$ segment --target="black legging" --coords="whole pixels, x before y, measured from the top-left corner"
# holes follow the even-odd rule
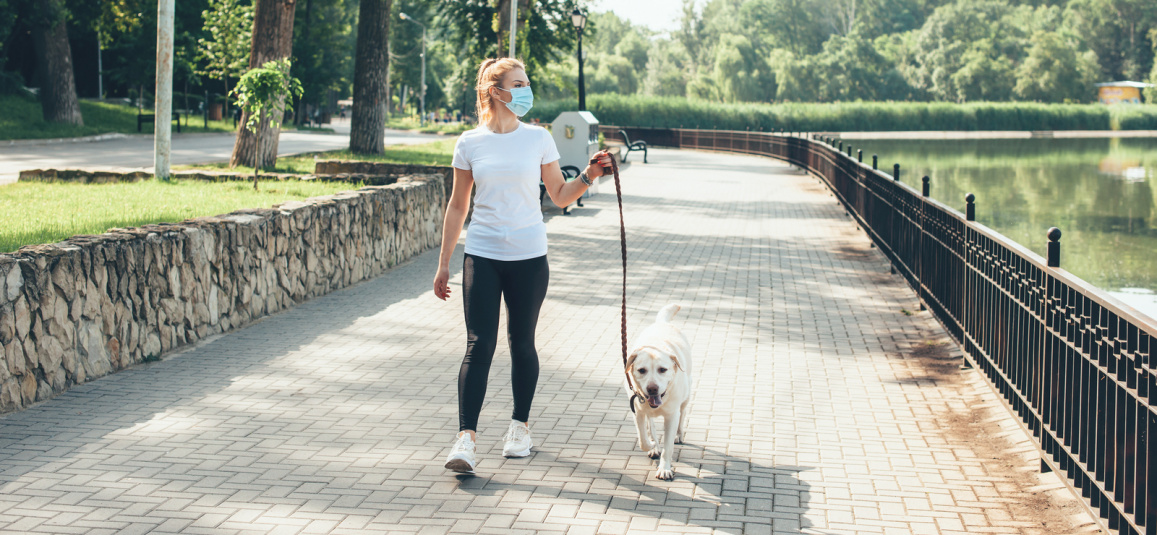
[[[546,294],[549,278],[549,269],[546,256],[516,261],[500,261],[467,254],[464,259],[463,278],[463,294],[467,339],[467,351],[459,373],[459,400],[460,430],[475,430],[486,392],[488,375],[497,341],[500,299],[504,299],[507,307],[508,336],[512,361],[512,383],[514,406],[512,419],[527,423],[539,373],[539,364],[534,339],[539,312]]]

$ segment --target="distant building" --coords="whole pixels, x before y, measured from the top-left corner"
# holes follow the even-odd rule
[[[1100,103],[1105,104],[1110,104],[1127,103],[1138,104],[1142,102],[1141,93],[1141,89],[1149,87],[1153,87],[1153,84],[1129,81],[1112,82],[1095,84],[1098,89],[1098,98]]]

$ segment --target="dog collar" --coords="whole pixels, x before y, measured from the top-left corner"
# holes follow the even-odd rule
[[[636,413],[636,400],[641,401],[647,398],[638,389],[629,371],[630,370],[624,370],[627,380],[628,385],[632,393],[631,397],[629,399],[629,406],[632,413]]]

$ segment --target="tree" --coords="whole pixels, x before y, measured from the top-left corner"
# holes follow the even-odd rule
[[[646,69],[646,77],[643,82],[643,94],[658,96],[686,96],[689,79],[687,66],[690,62],[690,58],[686,50],[678,43],[670,40],[661,39],[654,42],[648,56],[648,61]]]
[[[353,107],[351,123],[350,148],[352,152],[366,154],[379,154],[384,152],[384,144],[387,96],[388,50],[388,32],[391,0],[361,0],[359,16],[354,73]]]
[[[295,0],[256,0],[249,64],[251,70],[272,61],[288,59],[292,51],[293,26],[295,11]],[[268,118],[259,122],[255,132],[248,129],[239,129],[230,162],[231,167],[239,165],[264,166],[272,165],[276,159],[280,126],[280,122],[270,123]],[[248,114],[242,114],[242,123],[248,123],[249,118]],[[256,136],[262,137],[259,144]]]
[[[353,77],[353,58],[349,51],[354,50],[356,36],[353,30],[356,25],[357,3],[351,0],[306,0],[298,2],[297,20],[301,23],[295,25],[295,60],[293,65],[295,76],[301,80],[304,92],[300,102],[296,108],[296,124],[306,123],[308,113],[324,110],[332,111],[338,99],[349,95]]]
[[[1027,58],[1016,68],[1016,84],[1014,90],[1017,96],[1023,99],[1050,102],[1074,101],[1083,102],[1090,100],[1094,92],[1093,85],[1096,81],[1098,67],[1093,52],[1079,53],[1074,44],[1056,32],[1038,32],[1033,35],[1033,45],[1029,50]]]
[[[6,54],[4,47],[17,21],[17,7],[14,0],[0,0],[0,95],[9,92],[16,92],[18,89],[19,81],[8,75],[4,70],[6,59]]]
[[[202,12],[204,26],[210,37],[197,40],[200,46],[198,60],[204,62],[204,68],[196,70],[197,74],[224,81],[225,92],[229,92],[229,79],[238,77],[244,73],[249,62],[253,25],[253,6],[243,4],[238,0],[210,0],[209,9]]]
[[[287,111],[291,111],[292,107],[287,101],[287,97],[299,97],[303,91],[300,81],[289,75],[291,61],[284,59],[265,63],[262,67],[251,70],[241,77],[235,91],[239,106],[245,113],[248,118],[242,128],[256,134],[259,125],[265,122],[268,126],[276,129]],[[258,190],[258,182],[261,166],[259,162],[254,168],[254,190]],[[260,136],[255,136],[255,142],[260,143]]]
[[[815,8],[806,0],[750,0],[742,6],[740,13],[741,20],[750,21],[750,26],[771,48],[785,48],[798,55],[818,52],[827,36],[816,21]]]
[[[1157,60],[1155,60],[1149,75],[1149,83],[1155,86],[1146,88],[1144,94],[1147,103],[1157,103]],[[1157,26],[1149,31],[1149,39],[1154,49],[1154,55],[1157,56]],[[1155,198],[1157,198],[1157,188],[1153,188]]]
[[[36,0],[35,20],[32,25],[39,72],[40,97],[44,119],[49,122],[66,123],[77,125],[83,125],[77,94],[71,51],[67,30],[67,13],[61,0]]]
[[[498,50],[499,0],[442,0],[439,5],[438,22],[446,38],[460,51],[455,72],[449,78],[472,89],[475,81],[477,68],[483,58],[505,56],[506,52]],[[519,20],[526,19],[516,42],[517,55],[527,66],[527,71],[532,87],[550,76],[550,65],[575,51],[577,35],[570,21],[570,14],[575,6],[573,0],[532,0],[525,13],[520,11]],[[587,31],[593,31],[593,23],[589,20]],[[466,99],[468,106],[473,106],[474,99]],[[447,91],[454,95],[460,91]]]
[[[646,39],[638,32],[629,32],[621,38],[615,46],[613,52],[616,55],[627,59],[638,73],[642,73],[646,67],[648,60],[648,52],[649,44]]]
[[[776,86],[774,75],[762,57],[756,53],[755,48],[747,37],[732,34],[724,36],[717,45],[712,75],[722,100],[729,102],[766,102],[775,98]]]
[[[497,56],[503,57],[512,55],[509,49],[511,2],[516,4],[515,8],[518,18],[515,24],[516,31],[521,36],[527,23],[527,16],[531,8],[531,0],[495,0],[495,18],[494,23],[496,34]],[[518,38],[514,46],[519,47]],[[514,56],[518,55],[516,49]]]
[[[1157,25],[1157,4],[1151,0],[1072,0],[1064,11],[1065,25],[1075,36],[1079,36],[1095,54],[1102,70],[1101,75],[1105,78],[1116,80],[1135,80],[1144,76],[1153,61],[1153,48],[1145,42],[1150,30]]]
[[[797,56],[787,49],[778,49],[772,53],[769,63],[775,70],[775,77],[777,84],[776,98],[781,101],[802,102],[811,102],[823,99],[817,93],[817,89],[821,87],[821,83],[818,71],[818,62],[810,55]]]
[[[1031,32],[1027,32],[1026,21],[1036,14],[1030,5],[1015,9],[1003,0],[958,0],[935,10],[921,29],[916,40],[916,60],[918,67],[912,71],[911,85],[927,91],[938,100],[958,101],[977,100],[1006,100],[1011,98],[1013,85],[1013,65],[1022,59]],[[1048,8],[1044,6],[1042,14],[1049,15]]]

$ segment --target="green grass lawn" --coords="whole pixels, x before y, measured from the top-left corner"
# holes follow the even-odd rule
[[[407,117],[393,117],[387,122],[386,127],[392,129],[417,131],[425,133],[435,133],[458,134],[473,128],[476,125],[464,123],[437,123],[429,122],[423,127],[417,118]]]
[[[278,203],[359,188],[356,184],[301,181],[263,181],[258,192],[253,191],[252,182],[232,182],[214,183],[194,180],[166,182],[151,180],[142,182],[94,185],[55,183],[22,182],[0,187],[0,253],[13,251],[23,245],[58,242],[76,234],[99,234],[111,228],[136,226],[164,222],[178,222],[188,218],[228,213],[238,209],[268,207]]]
[[[150,180],[144,182],[94,185],[55,183],[22,182],[0,187],[0,253],[14,251],[22,245],[57,242],[77,234],[99,234],[110,228],[179,221],[194,217],[226,213],[243,208],[268,207],[276,203],[355,189],[357,185],[346,183],[299,181],[263,181],[259,192],[253,191],[251,182],[232,182],[212,183],[195,180],[179,180],[169,183]],[[264,171],[300,174],[313,174],[315,159],[347,159],[421,165],[450,165],[456,139],[450,138],[426,144],[387,146],[384,154],[368,156],[342,151],[319,152],[280,158],[276,167]],[[173,170],[228,170],[227,163],[178,166]],[[237,167],[233,171],[251,174],[252,168]]]
[[[312,174],[314,170],[315,160],[346,160],[369,161],[417,165],[434,165],[447,166],[451,165],[456,137],[423,144],[386,146],[384,154],[372,155],[355,154],[347,150],[343,150],[309,153],[279,158],[275,168],[262,170],[268,172],[303,174]],[[176,170],[201,170],[220,171],[229,170],[228,163],[217,163],[180,166],[173,167]],[[237,166],[233,171],[248,174],[254,172],[251,167]]]
[[[80,101],[81,110],[84,126],[76,126],[44,122],[40,103],[31,97],[0,94],[0,140],[27,139],[44,139],[78,137],[109,133],[137,134],[137,108],[112,101],[101,102],[85,100]],[[181,118],[183,133],[212,132],[235,132],[232,120],[209,121],[206,127],[202,115]],[[153,123],[147,123],[142,126],[142,133],[149,134],[153,132]],[[333,131],[329,128],[308,128],[313,131]],[[294,125],[283,125],[283,129],[294,129]],[[174,124],[173,133],[177,132]]]

